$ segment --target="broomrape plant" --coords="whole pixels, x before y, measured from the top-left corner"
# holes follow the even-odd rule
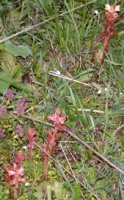
[[[105,17],[103,24],[104,30],[99,34],[99,38],[103,45],[103,49],[100,49],[96,52],[96,56],[98,60],[99,64],[103,64],[104,62],[105,56],[109,49],[109,41],[116,33],[116,29],[115,25],[117,21],[119,21],[120,18],[118,13],[120,10],[120,5],[112,5],[106,4],[105,7],[105,13],[104,17]]]

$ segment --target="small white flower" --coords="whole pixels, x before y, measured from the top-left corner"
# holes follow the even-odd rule
[[[118,12],[120,11],[120,5],[116,5],[115,7],[115,11]]]
[[[27,150],[28,147],[26,146],[21,147],[25,150]]]
[[[94,12],[97,16],[99,14],[98,10],[94,10]]]
[[[30,184],[31,183],[27,182],[25,184],[26,187],[30,186]]]
[[[111,13],[114,13],[120,11],[120,5],[114,5],[106,4],[105,6],[105,10]]]
[[[105,10],[110,11],[111,7],[111,5],[110,4],[106,4],[105,6]]]
[[[100,94],[103,92],[100,90],[99,89],[97,93]]]
[[[109,90],[105,87],[104,91],[105,89],[105,93],[106,92]]]

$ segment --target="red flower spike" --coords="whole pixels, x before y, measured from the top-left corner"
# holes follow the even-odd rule
[[[35,137],[36,133],[36,131],[35,130],[31,128],[31,129],[28,130],[28,135],[26,136],[26,140],[28,140],[29,144],[28,145],[29,155],[29,159],[32,160],[32,155],[33,151],[32,153],[34,145],[35,144],[33,144],[36,139]]]
[[[53,130],[55,129],[51,129],[51,130],[47,132],[48,137],[47,138],[46,140],[49,145],[54,145],[56,141],[60,139],[61,138],[61,134],[60,134],[55,131]]]
[[[60,117],[61,112],[59,108],[58,108],[54,111],[56,112],[52,115],[49,115],[48,118],[49,121],[52,121],[53,124],[55,129],[62,131],[66,128],[63,126],[62,126],[67,118],[65,115],[61,116]]]
[[[99,49],[96,53],[96,57],[99,63],[102,64],[104,63],[105,55],[108,52],[109,48],[109,40],[115,35],[116,31],[115,24],[120,18],[118,13],[120,10],[120,6],[118,5],[112,5],[106,4],[105,7],[105,19],[103,23],[104,29],[100,34],[99,37],[100,40],[103,44],[103,50]]]
[[[36,131],[31,128],[28,130],[28,136],[27,134],[26,139],[30,142],[34,142],[35,141],[35,137],[34,136],[36,135]]]
[[[49,130],[46,134],[47,134],[47,138],[45,140],[44,144],[42,144],[43,154],[44,170],[45,181],[46,179],[47,181],[48,175],[48,166],[50,158],[50,156],[51,156],[58,151],[57,145],[57,141],[61,138],[61,134],[57,131],[63,131],[67,128],[63,125],[64,123],[67,118],[65,115],[61,116],[60,117],[61,112],[59,108],[58,108],[54,111],[56,112],[52,115],[49,115],[48,118],[48,120],[52,122],[53,126],[53,128]]]
[[[8,184],[9,184],[9,188],[11,192],[12,196],[13,194],[14,200],[16,197],[16,200],[18,196],[19,184],[20,183],[24,183],[25,181],[26,180],[22,177],[24,174],[24,168],[22,167],[17,167],[19,166],[15,163],[12,165],[6,165],[4,168],[7,174],[5,175],[5,179]]]
[[[50,152],[46,143],[45,143],[41,145],[43,150],[43,160],[48,159],[50,156]]]
[[[14,161],[16,164],[21,165],[22,163],[25,159],[25,157],[23,153],[21,152],[17,152],[16,155],[16,157]]]
[[[61,134],[56,131],[58,130],[54,129],[49,130],[46,134],[47,134],[47,137],[43,145],[42,146],[43,152],[44,168],[44,175],[46,180],[47,180],[48,170],[48,166],[49,160],[51,155],[57,152],[58,148],[57,149],[56,142],[61,138]]]
[[[25,179],[21,177],[24,175],[24,168],[22,167],[18,168],[17,164],[15,162],[13,166],[9,165],[6,165],[5,168],[6,173],[7,171],[6,179],[10,186],[11,185],[15,185],[21,182],[24,183],[25,181]]]

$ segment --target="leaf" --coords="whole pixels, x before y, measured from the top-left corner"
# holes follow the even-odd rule
[[[79,184],[76,184],[74,189],[73,192],[73,200],[77,200],[81,199],[81,189]]]
[[[12,55],[16,56],[14,57],[20,56],[24,58],[29,57],[27,56],[32,56],[32,52],[29,46],[25,45],[18,45],[18,46],[9,41],[10,42],[6,42],[3,46],[3,44],[0,44],[0,50],[5,51],[11,54]]]
[[[0,65],[1,69],[4,69],[2,70],[9,74],[11,74],[14,68],[15,69],[16,68],[15,59],[15,57],[9,53],[4,51],[1,53],[1,67]]]
[[[7,89],[11,86],[15,87],[17,89],[21,90],[26,93],[32,93],[33,91],[34,90],[27,85],[22,84],[24,83],[19,83],[11,77],[12,76],[7,73],[3,71],[0,71],[0,93],[3,94],[5,93]]]
[[[41,183],[40,185],[36,187],[36,193],[35,191],[34,195],[38,200],[42,200],[43,199],[43,195],[42,188],[43,187]]]
[[[71,99],[74,107],[75,105],[76,107],[76,102],[75,95],[71,87],[69,86],[68,86],[70,93]]]
[[[6,192],[2,186],[0,186],[0,200],[7,200],[8,198]]]
[[[124,194],[123,187],[121,182],[119,182],[120,189],[121,199],[122,200],[124,200]]]
[[[22,196],[17,199],[18,200],[26,200],[28,199],[24,196]]]
[[[5,92],[9,87],[12,83],[12,79],[9,74],[5,73],[7,72],[0,71],[0,93],[2,94],[6,93]]]
[[[52,187],[53,186],[49,185],[47,187],[47,198],[48,200],[52,200]]]
[[[14,79],[18,81],[19,83],[21,81],[22,71],[22,67],[20,65],[16,65],[16,67],[12,69],[11,74],[11,75],[13,78]]]
[[[20,64],[16,64],[16,60],[14,56],[7,52],[3,51],[1,54],[1,59],[0,57],[1,62],[1,66],[0,66],[2,70],[11,75],[12,78],[13,76],[13,78],[18,80],[18,83],[21,79],[22,72],[22,68]]]
[[[32,52],[30,48],[28,46],[20,45],[16,48],[16,51],[13,51],[12,54],[16,56],[20,56],[24,58],[29,57],[27,56],[32,56]]]
[[[63,184],[63,183],[55,181],[53,187],[54,192],[57,199],[57,200],[61,200],[65,199],[67,192]]]
[[[74,78],[77,80],[82,81],[80,82],[86,81],[84,82],[89,81],[90,81],[94,73],[94,70],[92,69],[87,69],[89,70],[85,70],[82,72],[76,77]]]

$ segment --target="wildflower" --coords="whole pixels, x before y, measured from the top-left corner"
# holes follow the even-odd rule
[[[23,98],[19,100],[17,105],[16,112],[18,115],[23,115],[25,111],[26,102],[27,102],[26,98]]]
[[[26,146],[21,147],[25,150],[27,150],[29,148]]]
[[[100,94],[103,92],[100,90],[99,89],[97,93]]]
[[[61,134],[57,133],[58,132],[54,129],[52,129],[47,132],[47,137],[45,141],[45,142],[42,147],[44,151],[44,157],[50,157],[48,156],[56,152],[57,151],[56,142],[61,138]]]
[[[28,131],[28,135],[26,137],[26,141],[27,139],[29,143],[28,144],[29,158],[31,161],[32,159],[32,155],[33,151],[32,153],[34,145],[34,141],[36,140],[35,135],[36,135],[36,131],[34,129],[30,128]]]
[[[117,12],[120,11],[120,6],[116,5],[112,5],[106,4],[105,7],[105,21],[103,22],[104,30],[100,35],[100,39],[104,44],[105,42],[107,46],[105,46],[107,50],[108,46],[108,42],[111,37],[115,34],[115,26],[114,24],[119,20],[119,16]]]
[[[59,108],[58,108],[54,111],[56,112],[52,115],[49,115],[48,118],[49,121],[53,121],[52,122],[54,126],[54,128],[59,129],[57,130],[63,131],[65,127],[61,125],[65,124],[64,123],[67,117],[65,115],[61,116],[60,115],[61,112]]]
[[[114,5],[116,4],[112,5],[106,4],[105,7],[105,19],[103,23],[104,29],[100,34],[99,37],[100,40],[103,44],[103,49],[101,49],[97,50],[96,55],[97,58],[99,63],[102,64],[104,63],[104,61],[107,51],[108,53],[109,47],[109,40],[115,35],[116,31],[115,24],[119,19],[120,18],[118,13],[120,10],[120,6],[118,5]]]
[[[31,127],[28,131],[28,136],[27,134],[26,139],[30,142],[34,142],[35,141],[35,137],[34,136],[36,135],[36,131],[33,129]]]
[[[63,125],[64,123],[67,118],[65,115],[60,116],[61,112],[59,108],[58,108],[54,111],[56,112],[52,115],[49,115],[47,119],[53,123],[53,128],[49,130],[46,134],[47,134],[47,136],[43,144],[41,145],[43,153],[42,157],[43,159],[44,171],[44,175],[46,181],[48,177],[48,166],[50,159],[51,156],[58,151],[57,145],[57,141],[61,138],[61,134],[57,131],[63,131],[67,128]]]
[[[121,11],[120,10],[120,5],[114,5],[106,4],[105,6],[105,10],[109,12],[109,13],[113,13]]]
[[[12,89],[8,89],[5,94],[5,97],[9,100],[11,101],[12,100],[14,96],[13,91]]]
[[[24,174],[24,169],[23,167],[19,167],[15,162],[13,165],[6,165],[4,168],[6,172],[5,179],[5,181],[9,184],[9,188],[14,199],[16,198],[16,200],[18,196],[19,184],[20,183],[25,183],[25,178],[23,178]]]
[[[7,113],[7,108],[4,106],[0,106],[0,115],[6,115]]]
[[[51,130],[47,132],[47,136],[46,143],[50,146],[52,147],[55,146],[55,142],[60,139],[61,135],[60,134],[55,131],[57,130],[52,129]]]
[[[24,131],[24,129],[22,125],[18,124],[16,127],[15,132],[19,134],[21,137],[23,135]]]
[[[108,90],[109,89],[105,87],[104,89],[106,93]]]
[[[30,186],[30,184],[31,183],[27,182],[25,184],[26,187]]]
[[[99,14],[98,10],[94,10],[94,14],[98,15]]]
[[[25,159],[25,157],[23,153],[21,152],[17,152],[16,155],[16,157],[14,161],[16,164],[21,165],[22,163]]]
[[[0,128],[0,137],[4,137],[4,133],[2,128]]]
[[[48,172],[48,167],[50,156],[56,152],[57,152],[58,149],[56,143],[60,138],[61,136],[59,133],[58,134],[56,129],[52,129],[47,132],[47,137],[43,145],[42,146],[43,153],[44,169],[44,175],[46,180],[47,180]]]
[[[18,168],[17,164],[15,163],[12,165],[7,165],[4,167],[6,172],[7,172],[7,176],[6,174],[5,179],[9,184],[10,185],[15,185],[19,183],[19,182],[23,182],[24,184],[25,180],[25,179],[21,177],[24,175],[24,168],[22,167]]]

